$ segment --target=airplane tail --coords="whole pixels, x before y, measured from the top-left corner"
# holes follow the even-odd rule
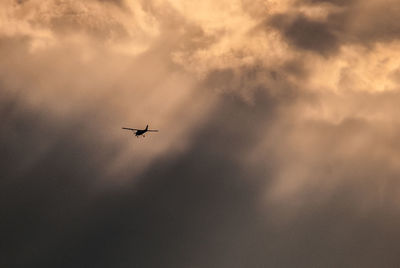
[[[146,129],[144,130],[148,130],[148,125],[146,125]]]

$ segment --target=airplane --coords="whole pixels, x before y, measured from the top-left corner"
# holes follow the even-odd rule
[[[148,124],[145,129],[140,129],[128,128],[122,127],[122,129],[129,130],[133,131],[136,137],[142,136],[145,137],[145,135],[143,135],[147,132],[158,132],[158,130],[149,130],[148,128]]]

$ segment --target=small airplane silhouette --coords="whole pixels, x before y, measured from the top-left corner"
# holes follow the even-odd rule
[[[144,133],[145,134],[147,132],[158,132],[158,130],[149,130],[148,128],[148,124],[145,129],[140,129],[128,128],[122,127],[122,129],[134,131],[135,136],[137,137],[141,136],[145,137]]]

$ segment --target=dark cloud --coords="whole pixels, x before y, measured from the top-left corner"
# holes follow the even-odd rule
[[[331,3],[342,7],[338,10],[328,12],[327,18],[312,18],[302,13],[291,12],[274,15],[268,19],[266,25],[278,30],[282,35],[293,47],[314,52],[325,56],[335,54],[339,52],[341,46],[348,44],[356,44],[366,46],[370,46],[380,42],[389,42],[400,38],[400,31],[395,19],[400,14],[398,8],[393,8],[394,4],[392,1],[367,3],[362,1],[327,1],[302,1],[298,3],[306,4]]]
[[[15,1],[19,4],[23,4],[29,1],[30,0],[17,0]]]
[[[299,79],[306,79],[308,78],[310,73],[308,69],[307,63],[303,60],[295,58],[296,59],[290,59],[283,63],[282,69],[287,76],[291,75]]]
[[[136,183],[117,190],[110,190],[93,196],[91,183],[104,175],[99,168],[111,158],[99,158],[99,152],[107,152],[110,148],[106,145],[98,149],[99,143],[89,144],[81,138],[82,132],[56,130],[58,126],[44,115],[23,110],[10,99],[3,103],[2,119],[7,130],[1,137],[0,144],[4,148],[2,172],[6,170],[1,189],[2,230],[7,230],[3,238],[2,263],[5,267],[83,267],[87,266],[106,267],[114,266],[119,267],[260,267],[267,266],[290,267],[331,266],[362,267],[390,266],[399,261],[396,246],[400,233],[397,228],[400,219],[389,197],[379,204],[379,196],[370,198],[376,192],[376,184],[370,184],[378,174],[381,178],[389,176],[384,168],[368,165],[368,157],[359,159],[351,157],[328,173],[330,168],[324,166],[330,157],[321,158],[315,167],[315,176],[320,176],[321,184],[342,175],[345,181],[323,198],[317,198],[320,188],[310,188],[303,193],[302,203],[288,199],[286,204],[272,203],[260,207],[260,202],[271,187],[279,170],[279,151],[288,149],[287,136],[297,129],[281,129],[280,140],[270,141],[275,145],[265,152],[264,165],[251,167],[243,163],[242,158],[257,145],[260,137],[276,128],[277,119],[281,116],[278,110],[286,99],[271,95],[259,89],[255,102],[250,106],[239,97],[223,94],[208,120],[197,128],[191,146],[185,152],[161,157],[136,179]],[[367,122],[355,121],[327,127],[324,121],[307,126],[307,135],[320,138],[316,143],[338,146],[339,138],[369,132]],[[42,147],[44,141],[57,136],[56,142],[22,174],[15,176],[24,160]],[[289,220],[281,219],[282,212],[288,210],[295,215]],[[396,185],[395,173],[386,190]],[[371,202],[364,210],[360,209],[365,203]],[[17,142],[10,142],[10,136],[14,136]],[[384,193],[393,198],[391,191]],[[354,180],[355,175],[360,181]]]
[[[214,113],[215,117],[203,126],[199,126],[196,141],[184,155],[173,155],[154,163],[151,168],[138,178],[139,182],[121,191],[111,192],[93,198],[90,193],[91,183],[104,176],[100,167],[109,160],[98,157],[111,148],[100,148],[98,143],[93,147],[82,139],[84,128],[77,132],[72,129],[64,133],[56,123],[46,120],[45,115],[26,113],[9,101],[3,104],[8,107],[1,117],[8,130],[1,137],[1,146],[6,148],[3,161],[5,178],[2,182],[2,201],[2,217],[6,218],[3,227],[6,231],[3,265],[13,267],[36,266],[49,267],[53,266],[64,267],[94,265],[101,267],[139,265],[144,267],[197,265],[230,264],[235,265],[234,260],[220,258],[220,252],[226,251],[226,243],[234,242],[239,226],[254,212],[259,190],[256,184],[246,182],[249,173],[240,166],[240,157],[257,140],[248,135],[259,136],[260,132],[246,133],[242,131],[235,131],[236,123],[241,122],[245,128],[255,128],[256,120],[246,120],[253,110],[239,98],[222,100]],[[37,154],[47,140],[56,139],[23,173],[17,172],[26,161]],[[266,111],[265,120],[272,117],[270,105],[256,108]],[[205,258],[198,250],[205,250],[209,257]],[[24,143],[10,142],[10,137]],[[228,246],[227,254],[236,248]],[[71,125],[60,127],[68,130]],[[232,117],[232,111],[237,115]],[[242,139],[245,134],[247,139]]]
[[[115,4],[119,6],[123,6],[125,1],[123,0],[96,0],[102,3],[110,3]]]
[[[284,37],[293,45],[298,48],[315,52],[324,55],[328,55],[337,52],[339,49],[340,43],[333,30],[329,27],[330,25],[326,23],[310,19],[301,15],[289,20],[285,15],[277,15],[272,18],[270,22],[273,27],[280,29]]]
[[[296,3],[301,4],[307,3],[310,4],[326,4],[326,3],[335,5],[340,6],[347,6],[359,0],[300,0]]]

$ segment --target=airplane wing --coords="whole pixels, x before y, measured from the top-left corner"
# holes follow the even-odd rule
[[[158,132],[160,130],[146,130],[149,132]]]
[[[140,129],[128,128],[122,127],[122,129],[136,131]]]

